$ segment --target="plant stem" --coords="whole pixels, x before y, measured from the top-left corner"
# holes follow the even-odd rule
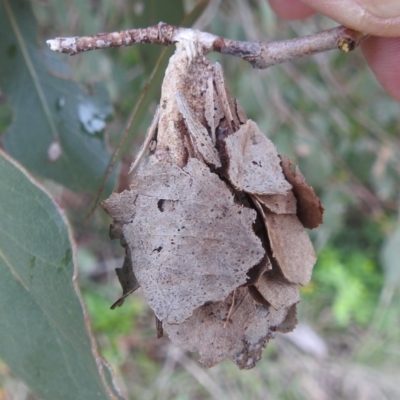
[[[160,22],[159,24],[148,28],[127,30],[109,33],[101,33],[93,36],[75,37],[60,37],[46,41],[51,50],[71,55],[75,55],[86,51],[114,47],[120,47],[138,44],[158,44],[167,46],[173,43],[184,40],[196,42],[202,44],[205,54],[212,51],[239,57],[251,63],[254,68],[261,69],[309,55],[337,48],[343,52],[347,52],[356,48],[366,35],[341,26],[314,34],[302,37],[286,40],[270,42],[251,42],[237,41],[220,37],[209,33],[191,29],[173,26]]]

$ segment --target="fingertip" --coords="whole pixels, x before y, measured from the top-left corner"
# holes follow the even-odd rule
[[[314,10],[299,0],[269,0],[269,4],[276,14],[281,18],[290,20],[295,19],[303,19],[308,17],[314,14],[315,12]]]
[[[389,7],[391,13],[388,12],[388,3],[398,3],[398,0],[382,0],[379,2],[375,0],[308,0],[303,0],[304,3],[312,7],[318,12],[327,16],[347,27],[358,31],[376,36],[394,37],[400,35],[400,15],[398,15],[398,7]],[[386,15],[386,18],[377,14],[379,11],[381,15]],[[384,8],[383,3],[387,3]]]
[[[398,101],[400,101],[400,38],[371,37],[362,42],[361,47],[365,57],[370,67],[383,87],[392,97]]]

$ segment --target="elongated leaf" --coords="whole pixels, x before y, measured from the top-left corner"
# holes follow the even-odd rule
[[[52,54],[48,51],[42,53],[37,50],[37,26],[29,2],[25,0],[0,0],[0,86],[14,112],[14,121],[4,138],[4,146],[9,153],[31,171],[43,177],[52,179],[76,191],[95,192],[105,171],[110,156],[104,142],[103,133],[106,119],[112,114],[112,108],[104,89],[100,86],[94,88],[94,93],[88,94],[68,77],[68,69],[61,61],[61,56]],[[108,191],[112,190],[114,178],[108,181]]]
[[[96,350],[94,341],[87,329],[88,321],[81,304],[75,281],[73,245],[70,238],[66,221],[54,202],[25,172],[1,152],[0,157],[0,305],[0,356],[14,372],[18,375],[43,399],[82,400],[120,398],[107,387],[105,382],[109,377],[109,372],[105,371]]]

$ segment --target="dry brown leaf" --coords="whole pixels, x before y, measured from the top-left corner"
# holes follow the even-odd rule
[[[164,329],[176,345],[192,352],[199,352],[201,356],[200,362],[207,367],[211,367],[220,362],[225,358],[229,358],[237,364],[240,369],[251,369],[260,358],[262,351],[269,339],[274,336],[274,331],[285,320],[287,309],[276,310],[271,307],[267,308],[256,304],[249,292],[247,287],[242,287],[235,290],[234,302],[232,306],[233,295],[229,296],[226,300],[202,306],[194,312],[193,316],[179,325],[169,324],[164,324]]]
[[[248,275],[248,279],[246,283],[248,285],[252,285],[259,280],[262,275],[266,272],[272,269],[272,266],[268,256],[266,252],[263,258],[260,263],[250,269],[247,274]]]
[[[224,299],[237,287],[245,283],[247,278],[246,272],[263,258],[264,252],[260,239],[253,233],[252,226],[256,217],[256,212],[248,208],[235,204],[233,196],[225,183],[203,163],[196,159],[190,159],[186,167],[182,169],[175,165],[167,163],[143,164],[137,174],[129,192],[114,194],[103,203],[103,207],[116,221],[116,227],[112,232],[120,232],[131,252],[133,271],[150,306],[161,321],[166,320],[171,323],[180,323],[192,315],[193,311],[207,302],[219,301]],[[125,203],[120,199],[130,199]]]
[[[283,172],[280,159],[273,144],[246,115],[227,90],[221,65],[212,65],[205,55],[201,43],[183,37],[168,65],[162,87],[158,122],[153,122],[146,143],[150,154],[142,163],[129,190],[112,196],[102,204],[113,219],[110,235],[119,238],[126,251],[124,266],[117,273],[123,288],[123,295],[116,305],[120,305],[125,297],[140,285],[149,304],[156,314],[158,336],[162,335],[163,327],[174,343],[186,349],[199,352],[204,365],[209,367],[229,357],[241,368],[251,369],[261,356],[262,350],[276,330],[291,331],[296,323],[296,304],[299,300],[298,284],[307,284],[316,258],[309,239],[295,212],[306,226],[313,225],[306,213],[315,214],[323,209],[310,194],[315,195],[299,172],[291,173],[289,164],[282,158],[282,164],[288,165],[289,171]],[[254,205],[259,211],[258,217]]]
[[[300,301],[300,297],[299,290],[297,285],[286,282],[278,277],[271,274],[267,272],[262,275],[258,282],[254,284],[258,291],[263,297],[274,309],[279,310],[283,308],[287,308],[292,306]]]
[[[241,124],[245,124],[246,123],[248,119],[246,115],[240,105],[238,101],[236,99],[235,102],[236,114]]]
[[[138,289],[140,286],[134,274],[131,262],[131,258],[129,253],[129,249],[127,249],[127,254],[126,254],[122,268],[116,268],[115,270],[119,281],[123,290],[123,295],[110,307],[113,309],[118,306],[118,307],[122,305],[124,301],[124,299]]]
[[[186,165],[191,148],[187,145],[188,133],[183,118],[178,108],[175,96],[178,91],[183,94],[195,118],[201,125],[206,126],[207,122],[204,114],[206,98],[203,93],[207,91],[207,83],[211,82],[214,76],[214,68],[210,61],[204,56],[201,44],[192,42],[189,40],[183,40],[180,42],[176,43],[176,50],[174,54],[170,59],[162,86],[160,104],[160,116],[157,135],[157,146],[154,153],[160,161],[173,163],[181,167]]]
[[[248,288],[249,292],[253,299],[256,305],[262,305],[268,307],[270,306],[268,302],[265,299],[260,293],[255,286],[251,285],[249,285]]]
[[[225,84],[225,79],[222,67],[220,63],[216,62],[213,66],[214,72],[214,80],[219,101],[227,122],[232,132],[240,125],[236,113],[236,108],[235,103],[230,94]]]
[[[211,137],[215,146],[216,143],[216,129],[219,124],[220,120],[224,117],[224,113],[214,86],[213,79],[211,76],[208,80],[206,93],[205,100],[205,106],[204,115],[211,132]]]
[[[121,238],[122,234],[122,229],[124,224],[131,220],[133,212],[130,205],[134,206],[137,196],[134,192],[126,190],[118,194],[113,192],[109,199],[103,201],[101,205],[106,211],[113,219],[113,222],[110,226],[109,234],[111,239]]]
[[[232,184],[237,190],[244,191],[250,194],[268,195],[285,194],[291,189],[291,185],[287,181],[284,176],[280,165],[280,161],[275,147],[269,139],[261,132],[256,124],[249,119],[240,129],[225,139],[226,150],[228,163],[227,168],[227,177]]]
[[[293,172],[291,167],[295,164],[287,157],[280,154],[282,169],[284,174],[288,182],[290,182],[293,187],[293,192],[297,200],[297,216],[304,227],[311,229],[315,228],[323,222],[323,215],[324,209],[322,206],[321,202],[315,193],[312,187],[307,184],[304,177],[297,166],[295,166],[295,172]]]
[[[267,230],[271,252],[273,257],[277,262],[283,276],[286,279],[291,283],[303,285],[307,284],[310,280],[313,267],[316,261],[316,256],[312,244],[306,231],[298,219],[296,215],[288,214],[276,214],[269,212],[253,195],[252,197],[255,205],[263,219]]]
[[[179,111],[183,117],[193,143],[193,148],[199,152],[206,163],[217,168],[222,166],[221,165],[219,154],[215,147],[215,144],[211,138],[207,130],[197,119],[190,107],[183,94],[176,91],[175,96]]]
[[[276,214],[296,214],[297,207],[296,203],[296,199],[291,189],[286,195],[281,194],[271,195],[254,195],[259,202],[266,206],[268,210]]]
[[[286,333],[290,332],[294,330],[298,322],[297,317],[297,305],[295,304],[289,309],[284,321],[277,327],[277,331],[278,331],[282,333]]]
[[[306,285],[310,280],[313,267],[316,261],[316,256],[311,242],[308,235],[303,226],[298,219],[296,215],[286,214],[279,215],[265,212],[264,216],[270,242],[273,257],[275,258],[280,268],[283,275],[289,282],[302,285]]]

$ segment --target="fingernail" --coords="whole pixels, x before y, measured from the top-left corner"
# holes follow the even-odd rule
[[[400,0],[358,0],[358,2],[366,11],[379,18],[392,18],[400,16]]]

